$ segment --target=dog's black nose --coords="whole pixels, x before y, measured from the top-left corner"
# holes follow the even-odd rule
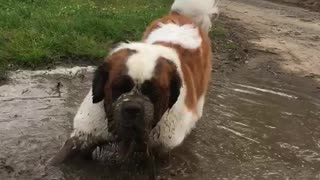
[[[133,119],[141,117],[143,112],[143,107],[140,103],[132,102],[126,102],[124,105],[123,103],[122,112],[126,119]]]

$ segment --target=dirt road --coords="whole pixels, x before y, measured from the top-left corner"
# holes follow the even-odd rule
[[[291,6],[287,6],[260,0],[222,0],[221,3],[222,12],[227,16],[237,21],[254,34],[258,35],[259,39],[251,40],[255,49],[272,54],[280,55],[281,57],[277,63],[287,72],[295,73],[304,76],[308,76],[316,78],[318,81],[320,78],[320,13],[312,12],[308,10]]]
[[[232,37],[229,41],[233,41],[237,44],[246,43],[246,40],[250,41],[249,45],[242,46],[236,51],[243,51],[239,57],[236,53],[229,57],[230,50],[220,51],[224,44],[215,43],[222,47],[215,49],[214,71],[207,98],[203,117],[194,130],[182,145],[173,151],[169,163],[157,167],[158,179],[169,180],[193,180],[230,179],[253,180],[257,179],[282,180],[320,179],[320,124],[319,45],[320,39],[319,27],[320,15],[303,9],[274,4],[260,0],[222,0],[222,11],[224,15],[221,19],[231,31]],[[70,69],[63,68],[47,71],[26,71],[12,72],[9,81],[0,87],[0,180],[30,179],[49,180],[55,179],[68,180],[88,180],[109,179],[113,180],[134,179],[140,180],[148,179],[148,174],[135,166],[116,166],[111,162],[86,161],[81,160],[65,165],[55,167],[47,166],[46,162],[55,154],[71,132],[73,115],[90,87],[93,67],[75,67]]]

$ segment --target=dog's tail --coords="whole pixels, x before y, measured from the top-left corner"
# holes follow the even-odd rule
[[[171,8],[171,11],[191,18],[200,26],[204,29],[204,30],[209,31],[212,25],[212,21],[217,18],[219,14],[218,5],[219,0],[175,0]]]

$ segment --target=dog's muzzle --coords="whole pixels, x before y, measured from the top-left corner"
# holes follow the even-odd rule
[[[134,93],[130,92],[131,93],[124,94],[116,100],[115,105],[113,109],[113,121],[117,124],[116,129],[116,135],[120,141],[131,142],[135,142],[136,144],[140,144],[147,143],[150,131],[151,131],[153,119],[153,111],[154,113],[153,105],[149,99],[138,92]]]
[[[120,107],[121,109],[121,126],[123,126],[125,128],[138,128],[143,126],[144,127],[145,126],[145,122],[143,121],[144,117],[144,109],[143,102],[137,98],[129,98],[127,102],[123,102],[122,106]]]

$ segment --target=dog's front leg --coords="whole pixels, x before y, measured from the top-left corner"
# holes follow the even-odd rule
[[[150,140],[152,145],[155,146],[162,147],[163,150],[168,151],[180,145],[186,136],[191,130],[195,125],[196,122],[195,117],[191,112],[188,112],[186,108],[180,108],[174,107],[174,108],[166,112],[153,130],[151,131],[150,136]]]
[[[50,160],[50,164],[58,164],[63,162],[77,154],[81,154],[86,156],[89,155],[91,156],[92,151],[98,146],[107,142],[111,139],[111,137],[108,132],[108,123],[105,112],[104,107],[104,102],[102,101],[98,103],[94,104],[92,101],[92,91],[91,89],[85,98],[79,108],[74,118],[73,125],[73,131],[69,139],[65,143],[58,153]]]

